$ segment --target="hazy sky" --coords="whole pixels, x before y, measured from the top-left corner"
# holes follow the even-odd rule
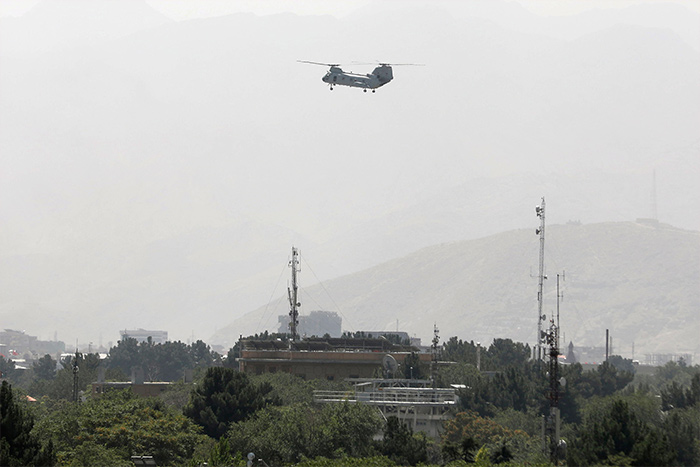
[[[259,14],[271,14],[283,12],[312,15],[327,14],[341,17],[371,2],[371,0],[300,0],[294,1],[276,0],[148,0],[149,4],[173,19],[178,20],[216,16],[237,12],[253,12]],[[571,15],[594,9],[617,9],[636,4],[661,2],[681,4],[696,11],[700,11],[700,2],[664,0],[587,0],[573,1],[551,0],[515,0],[531,11],[544,16],[555,15]],[[21,15],[33,6],[39,0],[0,0],[0,16],[14,16]],[[459,5],[466,2],[458,0],[431,2],[441,4],[457,11],[463,6]],[[384,0],[385,3],[420,3],[401,0]]]
[[[3,24],[0,63],[0,223],[1,323],[44,337],[116,340],[120,328],[167,328],[174,339],[203,338],[268,301],[293,243],[313,266],[316,276],[304,275],[306,283],[342,276],[427,246],[535,226],[532,207],[546,194],[552,223],[622,221],[653,216],[652,191],[661,221],[687,230],[700,227],[700,200],[698,194],[698,2],[559,1],[511,2],[504,1],[256,2],[151,0],[140,2],[48,2],[0,0]],[[331,93],[321,81],[325,68],[297,63],[298,59],[341,62],[381,60],[424,63],[424,67],[394,67],[395,80],[375,94],[340,87]],[[350,67],[355,72],[370,72],[372,65]],[[395,316],[376,327],[394,326]]]

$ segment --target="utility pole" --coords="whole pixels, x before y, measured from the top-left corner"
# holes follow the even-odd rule
[[[292,257],[289,264],[292,270],[292,280],[291,287],[288,287],[288,295],[290,306],[290,310],[289,314],[290,318],[290,324],[289,324],[292,342],[298,340],[298,333],[297,329],[298,321],[298,308],[301,304],[298,300],[298,293],[297,274],[300,270],[299,261],[298,257],[300,252],[294,247],[292,247]]]
[[[538,288],[538,312],[536,342],[536,357],[538,361],[542,360],[542,343],[543,339],[542,328],[542,321],[545,319],[542,312],[543,304],[543,285],[546,278],[544,274],[544,257],[545,235],[545,198],[542,196],[541,204],[535,207],[536,214],[540,219],[540,227],[536,229],[536,233],[539,237],[540,242],[539,261]]]

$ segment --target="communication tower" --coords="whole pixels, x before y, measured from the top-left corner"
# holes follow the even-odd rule
[[[439,331],[435,322],[434,327],[434,335],[432,340],[431,353],[432,351],[431,368],[431,379],[434,390],[437,386],[437,371],[439,352]]]
[[[292,257],[289,263],[290,268],[292,269],[292,280],[291,285],[288,289],[288,295],[290,306],[290,310],[289,314],[290,318],[289,328],[290,326],[291,341],[295,341],[299,338],[297,328],[299,323],[298,318],[298,307],[302,305],[298,300],[298,293],[297,274],[300,270],[299,259],[298,260],[299,253],[298,249],[292,246]]]
[[[76,351],[72,361],[73,383],[73,394],[72,394],[74,403],[79,401],[79,360],[81,356],[76,347]]]
[[[546,319],[542,312],[543,302],[543,285],[546,278],[544,271],[544,257],[545,235],[545,198],[542,196],[541,204],[535,207],[536,214],[540,219],[540,227],[536,229],[536,233],[539,237],[540,244],[539,259],[538,290],[538,307],[537,330],[536,338],[537,342],[535,347],[536,357],[537,361],[542,360],[542,343],[543,339],[542,328],[542,322]]]

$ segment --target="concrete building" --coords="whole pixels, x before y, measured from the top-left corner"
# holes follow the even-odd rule
[[[432,355],[425,353],[417,353],[417,348],[391,343],[387,339],[363,338],[331,338],[329,339],[306,339],[292,344],[279,340],[241,340],[241,355],[238,360],[240,372],[255,374],[279,372],[291,373],[306,379],[317,379],[340,380],[351,378],[376,378],[383,374],[383,360],[386,355],[391,355],[399,366],[399,372],[406,357],[415,351],[421,362],[429,364]]]
[[[65,351],[65,343],[61,341],[44,341],[40,340],[35,336],[28,335],[23,331],[9,329],[5,329],[0,332],[0,353],[9,359],[20,358],[30,360],[42,357],[47,354],[54,356]]]
[[[340,337],[342,333],[342,319],[337,313],[328,311],[312,311],[307,315],[299,315],[298,318],[299,323],[297,328],[299,335],[307,337],[321,337],[328,335],[331,337]],[[289,332],[289,327],[290,319],[289,315],[278,315],[278,322],[279,324],[278,333],[285,334]]]
[[[163,344],[168,341],[168,335],[167,331],[155,330],[145,330],[140,328],[133,330],[126,330],[120,331],[120,335],[122,340],[129,338],[133,338],[140,342],[147,342],[150,337],[151,341],[155,344]]]

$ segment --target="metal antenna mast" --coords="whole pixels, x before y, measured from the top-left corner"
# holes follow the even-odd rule
[[[76,346],[76,351],[72,362],[73,382],[73,402],[79,402],[79,379],[78,375],[79,371],[79,364],[80,354]]]
[[[536,215],[541,219],[540,226],[536,231],[536,234],[539,235],[540,242],[539,261],[538,290],[538,303],[537,336],[536,350],[537,360],[542,360],[542,342],[543,338],[542,331],[542,321],[545,319],[542,312],[543,302],[543,284],[546,277],[544,274],[544,256],[545,234],[545,198],[542,196],[541,204],[535,207]]]
[[[560,300],[563,301],[563,293],[560,293],[560,277],[565,281],[565,271],[562,271],[562,273],[557,275],[557,314],[556,318],[557,336],[557,347],[560,347],[559,334],[560,327],[559,316]]]
[[[288,295],[290,306],[290,313],[289,311],[290,321],[289,325],[292,341],[296,341],[298,338],[297,324],[298,326],[298,307],[302,305],[298,300],[298,293],[297,274],[300,270],[298,257],[299,253],[295,247],[292,247],[292,257],[289,264],[292,270],[292,282],[291,287],[288,287]]]
[[[436,323],[434,323],[434,337],[433,335],[431,350],[432,354],[431,365],[431,377],[432,383],[434,390],[437,386],[437,367],[439,348],[439,331],[437,327]]]
[[[549,400],[549,414],[545,417],[544,428],[543,451],[550,456],[551,462],[557,465],[560,459],[565,455],[566,443],[560,439],[560,417],[559,402],[561,395],[561,388],[565,386],[566,382],[565,378],[560,377],[558,358],[560,354],[559,347],[560,328],[559,325],[559,309],[560,299],[564,296],[560,294],[559,281],[559,277],[564,278],[564,273],[557,275],[557,312],[556,321],[553,317],[550,321],[548,330],[543,333],[545,342],[548,348],[547,355],[548,359],[547,374],[549,382],[549,386],[547,396]]]

